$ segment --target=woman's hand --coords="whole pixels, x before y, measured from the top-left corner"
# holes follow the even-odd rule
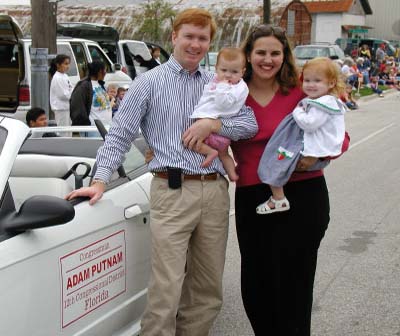
[[[212,133],[217,133],[221,127],[221,121],[217,119],[210,119],[204,118],[206,119],[200,119],[195,122],[189,129],[185,131],[182,138],[184,146],[192,150],[199,148],[203,141]]]
[[[318,158],[314,157],[302,157],[298,162],[296,167],[296,171],[305,171],[307,170],[313,165],[317,162]]]

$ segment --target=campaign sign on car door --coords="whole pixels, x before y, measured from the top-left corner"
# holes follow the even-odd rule
[[[122,293],[126,291],[126,263],[125,259],[126,255],[125,232],[126,231],[122,230],[74,251],[60,258],[60,265],[62,281],[62,329],[99,307],[103,305]]]

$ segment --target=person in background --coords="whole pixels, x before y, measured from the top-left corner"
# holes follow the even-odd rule
[[[344,91],[340,97],[340,98],[346,105],[350,110],[353,110],[358,109],[358,105],[353,96],[353,87],[350,83],[346,83],[345,91]]]
[[[127,89],[123,87],[119,87],[117,91],[117,93],[116,102],[114,107],[115,111],[113,109],[113,117],[118,110],[122,102],[123,97],[124,97],[127,90]]]
[[[358,55],[359,57],[368,58],[370,61],[371,59],[371,53],[367,44],[363,44],[360,48],[359,51],[359,55]]]
[[[355,67],[356,69],[355,63],[352,58],[348,57],[346,57],[343,62],[342,69],[341,67],[341,72],[343,75],[345,79],[345,81],[350,83],[354,86],[357,86],[358,78],[357,71],[356,73]]]
[[[250,32],[244,43],[247,64],[244,78],[248,85],[249,93],[246,104],[253,109],[257,120],[259,131],[254,137],[247,140],[233,141],[231,146],[237,165],[236,169],[240,179],[236,182],[235,203],[236,228],[241,256],[241,292],[246,313],[256,336],[272,335],[277,336],[310,336],[314,280],[317,262],[318,249],[329,222],[329,196],[322,170],[305,171],[319,159],[305,157],[300,160],[295,171],[285,187],[285,194],[291,202],[291,210],[266,216],[258,215],[255,210],[271,193],[269,187],[260,181],[257,171],[262,153],[278,124],[289,114],[305,96],[299,87],[298,75],[289,42],[283,29],[269,25],[259,25]],[[345,144],[345,149],[348,144],[348,139]]]
[[[48,120],[45,111],[41,108],[32,108],[27,111],[26,117],[26,121],[27,125],[31,128],[46,127],[48,126]],[[43,134],[37,133],[33,133],[32,137],[30,138],[47,137],[57,137],[57,134],[53,132],[47,132]]]
[[[104,63],[100,61],[94,61],[88,64],[88,77],[78,82],[72,93],[70,101],[70,114],[72,122],[72,125],[83,126],[95,125],[93,120],[98,119],[102,121],[104,125],[111,125],[112,117],[112,112],[109,98],[104,85],[104,78],[106,74],[106,68]],[[84,135],[89,137],[98,136],[97,132],[88,132]]]
[[[375,59],[378,68],[384,63],[386,55],[386,47],[384,43],[381,43],[377,49],[375,53]]]
[[[244,106],[237,116],[229,118],[192,120],[190,117],[201,96],[205,84],[211,81],[215,74],[201,70],[199,63],[209,49],[211,41],[215,34],[216,26],[210,12],[200,8],[184,9],[177,15],[173,24],[172,34],[173,54],[167,62],[138,76],[132,83],[114,119],[103,146],[97,153],[97,169],[91,186],[77,190],[66,196],[67,199],[82,196],[89,196],[91,205],[101,198],[112,175],[121,164],[133,141],[138,135],[139,127],[149,147],[155,152],[147,167],[154,175],[150,190],[150,224],[152,248],[150,281],[148,288],[147,306],[141,321],[142,328],[140,332],[141,336],[207,336],[222,304],[222,282],[229,223],[229,205],[228,182],[222,175],[224,170],[219,159],[215,159],[209,167],[201,167],[204,156],[191,150],[213,132],[236,140],[252,137],[257,131],[257,125],[252,110]]]
[[[108,98],[109,98],[112,111],[112,112],[113,117],[115,113],[118,109],[117,102],[117,96],[118,86],[114,84],[110,84],[107,86],[107,90]]]
[[[161,63],[160,58],[161,52],[160,48],[156,46],[152,47],[151,51],[152,57],[160,66]]]
[[[394,55],[395,61],[395,62],[399,63],[400,61],[400,44],[397,44],[396,47]]]
[[[357,47],[356,46],[354,47],[353,48],[350,55],[353,60],[355,61],[358,56],[359,51]]]
[[[365,86],[369,87],[370,79],[369,80],[370,74],[369,75],[370,67],[370,62],[368,58],[360,57],[358,57],[356,61],[357,68],[359,72],[359,77],[363,76],[362,77],[362,82]]]
[[[379,97],[384,97],[383,91],[380,87],[379,89],[380,81],[380,79],[378,75],[376,76],[371,76],[370,81],[370,87],[374,93],[378,94]]]
[[[119,100],[119,102],[122,102],[122,100],[124,97],[127,91],[127,89],[123,87],[119,87],[117,91],[117,100]]]
[[[160,65],[157,61],[157,60],[153,58],[153,55],[149,60],[145,60],[141,55],[135,55],[134,57],[135,61],[137,61],[140,65],[141,66],[145,67],[149,70],[150,70]]]
[[[59,54],[52,60],[49,71],[52,77],[50,87],[50,106],[54,114],[57,126],[71,126],[71,121],[69,111],[69,102],[73,88],[71,83],[67,74],[70,64],[70,57],[63,54]],[[70,132],[62,132],[61,135],[70,137],[73,134]]]

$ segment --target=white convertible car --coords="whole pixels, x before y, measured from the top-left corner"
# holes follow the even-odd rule
[[[144,147],[142,138],[135,142],[127,156],[122,169],[114,176],[102,199],[92,207],[87,200],[66,201],[62,198],[70,191],[81,185],[88,185],[95,169],[96,150],[104,143],[101,139],[75,138],[27,138],[31,130],[20,122],[0,115],[0,336],[21,336],[90,335],[95,336],[126,335],[138,335],[140,330],[139,322],[146,303],[147,285],[150,269],[149,190],[151,174],[147,172],[143,152]]]

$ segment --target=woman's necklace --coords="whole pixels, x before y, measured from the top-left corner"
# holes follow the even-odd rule
[[[264,107],[268,105],[272,100],[279,87],[279,85],[275,80],[269,88],[265,86],[253,86],[251,85],[249,86],[250,94],[253,98],[260,106]]]

